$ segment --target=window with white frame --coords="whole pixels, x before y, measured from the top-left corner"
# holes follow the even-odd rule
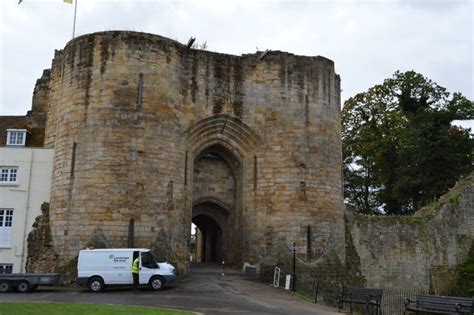
[[[25,129],[7,129],[7,145],[24,146],[25,146],[26,138],[26,134],[27,130]]]
[[[13,220],[13,209],[10,209],[0,208],[0,247],[11,247],[11,232]]]
[[[0,274],[11,274],[13,270],[13,264],[6,264],[0,263]]]
[[[17,181],[17,175],[18,169],[17,167],[1,166],[0,167],[0,184],[5,183],[16,183]]]

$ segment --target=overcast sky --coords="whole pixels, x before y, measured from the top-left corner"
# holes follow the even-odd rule
[[[186,43],[190,36],[197,37],[199,44],[207,40],[208,50],[238,55],[267,49],[287,51],[299,55],[321,55],[333,60],[342,79],[342,100],[361,92],[391,76],[397,70],[416,70],[452,92],[459,91],[473,100],[473,0],[390,0],[260,1],[163,0],[159,1],[121,0],[78,0],[76,35],[108,30],[128,30],[148,32],[168,37]],[[25,0],[18,6],[18,0],[0,0],[0,115],[23,115],[30,109],[32,93],[36,79],[40,77],[43,69],[50,68],[55,49],[62,49],[71,38],[74,6],[59,0]]]

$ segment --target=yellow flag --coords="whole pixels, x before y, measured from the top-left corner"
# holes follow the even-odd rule
[[[66,3],[72,4],[72,1],[74,0],[62,0]]]

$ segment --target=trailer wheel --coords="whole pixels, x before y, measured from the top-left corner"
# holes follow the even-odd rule
[[[21,293],[25,293],[30,291],[30,283],[26,280],[22,280],[20,281],[19,281],[16,287],[16,290]]]
[[[152,289],[157,291],[162,289],[164,287],[165,281],[162,277],[158,276],[153,276],[155,277],[152,277],[149,284]]]
[[[4,293],[9,291],[11,288],[10,283],[8,281],[2,280],[4,281],[0,281],[0,292]]]
[[[104,288],[104,283],[101,277],[93,277],[89,280],[88,284],[88,288],[93,292],[101,292]]]

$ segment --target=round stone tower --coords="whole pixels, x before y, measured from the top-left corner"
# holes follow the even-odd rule
[[[175,41],[155,35],[135,32],[101,32],[75,38],[56,54],[52,65],[45,145],[55,149],[50,216],[55,249],[66,261],[77,256],[79,249],[98,242],[106,247],[151,247],[184,269],[189,259],[190,226],[193,221],[203,234],[202,259],[206,261],[225,261],[236,266],[246,262],[254,264],[275,255],[279,248],[296,243],[298,257],[317,259],[326,255],[344,260],[344,225],[341,175],[340,82],[332,61],[322,57],[305,57],[277,51],[236,56],[191,49]]]

